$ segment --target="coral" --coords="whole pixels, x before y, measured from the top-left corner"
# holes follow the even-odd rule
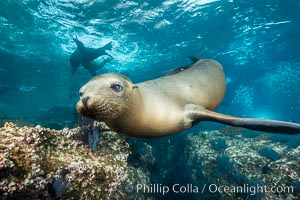
[[[129,146],[118,134],[108,131],[104,132],[99,136],[100,138],[97,151],[92,151],[83,141],[75,139],[82,137],[82,132],[80,128],[70,129],[66,128],[61,131],[47,129],[40,126],[32,127],[18,127],[12,123],[5,123],[4,127],[0,129],[0,196],[4,199],[48,199],[52,198],[73,199],[110,199],[118,197],[118,199],[126,199],[123,185],[128,183],[128,168],[127,159],[130,152]],[[149,181],[146,177],[147,172],[137,173],[140,169],[130,167],[130,180],[143,177],[144,181]]]

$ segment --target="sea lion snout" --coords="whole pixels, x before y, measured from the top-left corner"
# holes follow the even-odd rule
[[[90,98],[89,96],[85,96],[87,97],[83,97],[81,100],[81,101],[86,109],[88,109],[87,105],[88,101]]]

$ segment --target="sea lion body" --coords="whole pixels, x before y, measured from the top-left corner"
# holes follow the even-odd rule
[[[127,77],[117,74],[106,74],[95,77],[92,79],[80,89],[80,94],[81,98],[77,105],[77,111],[80,115],[104,122],[114,131],[131,136],[140,137],[157,137],[164,136],[176,133],[186,129],[201,121],[213,121],[233,126],[237,126],[259,131],[295,133],[300,133],[300,124],[270,120],[235,117],[214,112],[212,111],[222,102],[226,88],[226,82],[224,73],[221,64],[213,60],[206,59],[198,61],[179,73],[144,82],[133,84]]]
[[[223,99],[226,85],[225,77],[221,65],[215,61],[209,60],[201,60],[196,64],[181,72],[176,74],[136,84],[137,87],[134,92],[139,94],[135,102],[143,102],[138,105],[138,110],[126,124],[127,120],[117,121],[111,126],[115,131],[134,136],[139,136],[142,132],[144,137],[154,137],[168,135],[185,129],[191,126],[190,121],[185,118],[184,114],[185,104],[196,104],[201,105],[208,109],[213,110],[218,106]],[[215,76],[209,76],[212,72]],[[211,99],[205,98],[208,96],[212,97]],[[205,84],[209,82],[212,84]]]
[[[80,65],[81,65],[85,68],[94,76],[96,76],[96,69],[98,69],[102,67],[108,62],[112,59],[112,56],[107,53],[106,54],[106,50],[111,50],[112,48],[112,42],[107,43],[105,46],[98,48],[93,48],[85,47],[83,43],[79,40],[77,38],[73,38],[73,39],[77,46],[76,50],[72,53],[69,60],[72,67],[72,75],[74,75]],[[107,55],[110,59],[106,59],[105,62],[101,63],[97,62],[94,62],[94,60],[103,55]]]

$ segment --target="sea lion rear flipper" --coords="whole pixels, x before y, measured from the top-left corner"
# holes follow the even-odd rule
[[[102,62],[101,64],[101,68],[105,66],[104,65],[113,60],[114,58],[112,56],[108,55],[108,57],[105,57]]]
[[[243,118],[226,115],[208,110],[203,107],[193,104],[187,104],[185,107],[185,113],[186,125],[188,126],[189,124],[194,125],[201,121],[212,121],[228,125],[237,127],[241,127],[257,131],[277,133],[296,134],[300,134],[300,124],[288,122],[274,120],[270,120],[250,118]]]
[[[89,73],[90,72],[92,76],[96,76],[97,75],[95,70],[93,69],[88,69]]]
[[[104,45],[101,49],[105,51],[108,50],[112,50],[112,42],[107,43],[105,46]]]
[[[111,55],[105,52],[104,55],[106,55],[110,57],[112,61],[114,59]]]
[[[72,75],[74,75],[75,74],[80,65],[81,60],[80,59],[79,53],[76,49],[76,51],[72,53],[69,59],[70,64],[72,68],[71,67]]]
[[[96,69],[97,71],[95,64],[92,62],[88,62],[90,63],[85,63],[81,65],[90,72],[92,76],[96,76],[97,74],[96,73]]]

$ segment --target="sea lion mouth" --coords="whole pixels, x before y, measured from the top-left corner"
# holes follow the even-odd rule
[[[83,105],[85,104],[80,100],[79,100],[76,105],[76,109],[78,114],[82,116],[89,117],[88,114],[88,110],[87,105]]]
[[[122,107],[118,104],[120,103],[116,103],[113,101],[109,101],[108,102],[106,98],[95,97],[91,98],[93,97],[85,96],[87,97],[82,97],[78,102],[76,106],[77,111],[79,115],[91,118],[98,121],[105,121],[114,119],[121,113]]]

